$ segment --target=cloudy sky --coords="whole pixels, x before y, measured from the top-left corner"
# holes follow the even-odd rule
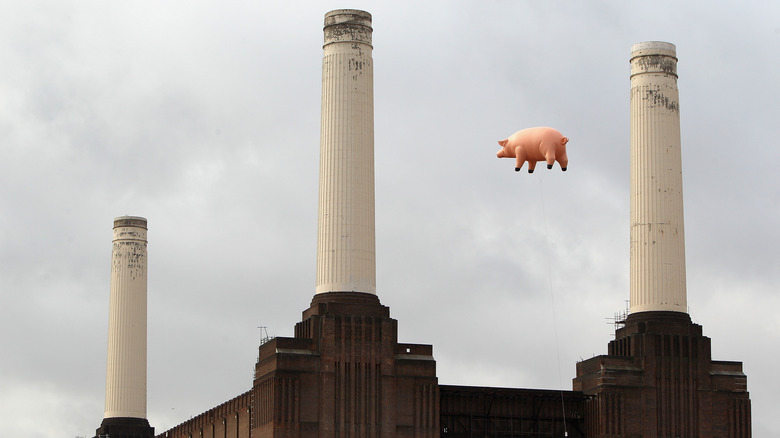
[[[632,43],[659,39],[677,44],[681,112],[689,314],[712,340],[713,359],[743,361],[752,401],[754,437],[768,436],[779,406],[776,364],[780,357],[780,250],[780,180],[775,166],[780,162],[780,3],[753,1],[715,5],[704,1],[434,1],[354,2],[30,1],[1,0],[0,31],[0,408],[7,437],[91,436],[103,418],[112,219],[127,214],[149,218],[148,418],[159,433],[249,389],[262,326],[273,336],[290,336],[314,292],[323,14],[337,8],[368,9],[374,20],[377,286],[379,297],[399,322],[399,341],[433,344],[441,384],[570,389],[577,361],[605,353],[614,332],[609,319],[625,308],[629,293],[629,54]],[[496,159],[497,141],[520,129],[539,125],[556,127],[569,137],[569,171],[513,172],[513,161]]]

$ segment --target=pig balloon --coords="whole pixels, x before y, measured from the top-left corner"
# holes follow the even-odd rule
[[[568,158],[566,152],[567,137],[563,136],[558,130],[547,127],[536,127],[520,130],[504,140],[497,142],[503,148],[496,153],[498,158],[516,158],[515,172],[522,168],[524,162],[528,161],[528,173],[533,173],[537,162],[545,161],[549,170],[553,167],[554,162],[558,161],[562,171],[567,171]]]

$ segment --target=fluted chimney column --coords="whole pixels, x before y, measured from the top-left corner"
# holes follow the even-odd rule
[[[648,311],[666,311],[687,312],[681,157],[681,150],[676,48],[672,43],[651,41],[634,44],[631,55],[630,135],[631,143],[631,204],[630,313]]]
[[[131,437],[151,437],[155,432],[146,419],[147,385],[147,220],[141,217],[124,216],[114,219],[111,270],[105,406],[104,419],[95,436]]]
[[[373,78],[371,14],[357,10],[335,10],[326,14],[324,28],[319,199],[316,293],[335,292],[353,292],[376,293],[374,166]]]

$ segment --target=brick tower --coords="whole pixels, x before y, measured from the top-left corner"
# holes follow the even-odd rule
[[[586,436],[596,438],[678,437],[747,438],[751,436],[750,400],[741,362],[712,361],[710,339],[702,335],[702,327],[693,323],[687,312],[679,109],[676,48],[673,44],[662,42],[642,42],[631,47],[631,230],[630,312],[608,347],[608,353],[578,363],[573,388],[593,397],[586,402]]]
[[[252,394],[256,408],[252,410],[251,427],[253,437],[422,437],[438,437],[439,397],[435,365],[431,345],[399,344],[397,338],[397,321],[390,317],[389,308],[381,304],[376,293],[374,219],[373,81],[371,14],[358,10],[335,10],[325,14],[320,162],[320,185],[316,285],[310,307],[304,311],[293,338],[275,338],[260,346]]]

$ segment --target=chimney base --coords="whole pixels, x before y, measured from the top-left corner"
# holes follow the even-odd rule
[[[252,399],[263,409],[253,409],[251,436],[288,438],[292,437],[383,436],[434,438],[439,437],[439,395],[432,345],[399,343],[397,337],[397,322],[375,294],[351,292],[316,293],[308,309],[304,310],[302,321],[296,324],[294,338],[276,337],[259,346]]]
[[[668,311],[630,313],[623,326],[616,330],[614,340],[609,343],[607,354],[576,363],[577,378],[573,379],[573,389],[589,396],[585,409],[589,435],[600,438],[618,436],[722,436],[749,438],[751,434],[750,398],[747,389],[747,377],[743,371],[741,362],[711,360],[711,339],[703,335],[701,326],[692,322],[688,314]]]
[[[114,438],[154,438],[154,427],[151,427],[147,419],[142,418],[120,417],[112,417],[110,418],[104,418],[99,429],[97,429],[95,438],[107,437]]]

